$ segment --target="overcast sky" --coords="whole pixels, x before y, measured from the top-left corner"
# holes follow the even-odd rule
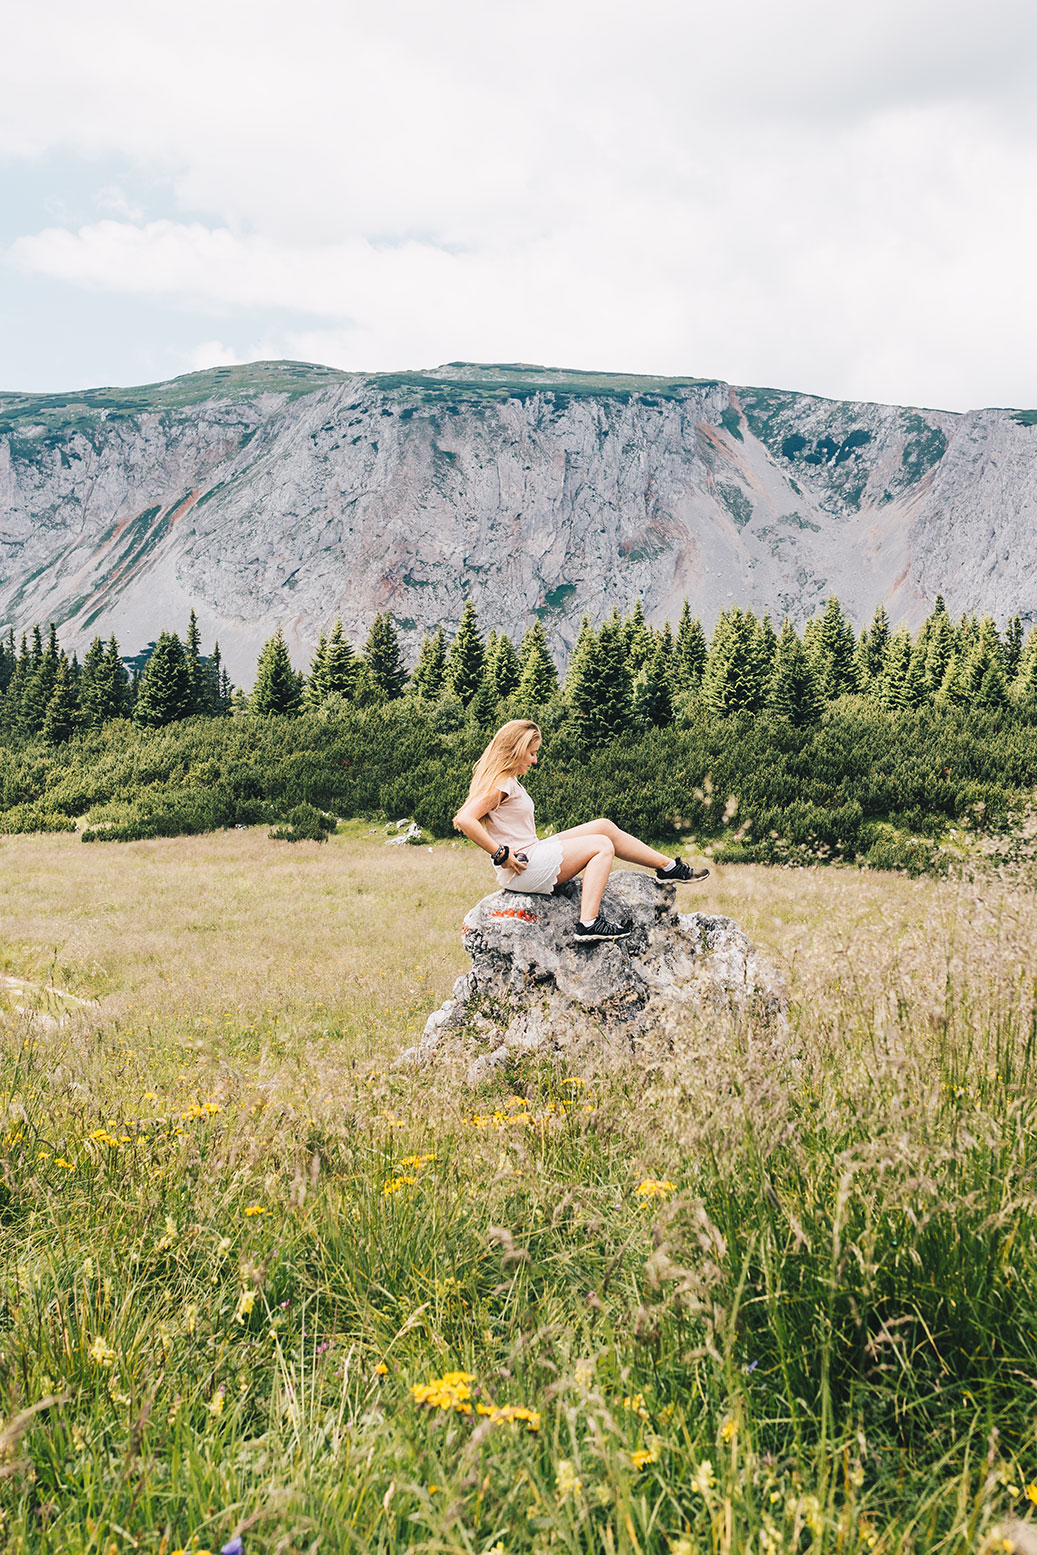
[[[0,389],[42,390],[151,381],[217,363],[287,356],[361,371],[428,366],[453,360],[537,362],[586,369],[706,376],[852,398],[962,409],[985,404],[1037,407],[1037,7],[1032,0],[870,0],[854,7],[816,0],[637,0],[507,0],[359,3],[354,0],[187,0],[165,7],[118,0],[7,8],[0,62]]]

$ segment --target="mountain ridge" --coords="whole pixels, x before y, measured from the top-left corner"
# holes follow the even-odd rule
[[[894,619],[917,623],[942,591],[950,608],[1037,620],[1032,578],[1037,557],[1037,413],[1000,407],[957,412],[849,401],[701,378],[598,373],[525,364],[449,363],[430,369],[364,375],[307,363],[261,362],[206,370],[149,385],[42,395],[0,394],[0,620],[17,628],[54,618],[72,647],[114,630],[130,653],[195,608],[206,637],[218,637],[233,675],[248,675],[260,645],[280,621],[299,663],[307,660],[319,632],[340,614],[352,636],[362,636],[376,610],[390,609],[412,644],[429,626],[457,621],[464,598],[473,597],[485,623],[516,634],[537,614],[562,652],[572,644],[583,612],[597,619],[642,597],[650,620],[674,619],[685,595],[707,624],[732,602],[802,621],[834,590],[859,623],[883,602]]]

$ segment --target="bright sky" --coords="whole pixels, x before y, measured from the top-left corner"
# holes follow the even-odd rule
[[[0,61],[0,389],[37,391],[144,382],[219,363],[283,356],[364,371],[429,366],[450,360],[521,361],[590,369],[707,376],[838,396],[959,409],[986,404],[1037,407],[1037,7],[1032,0],[781,0],[623,0],[390,0],[380,5],[349,0],[184,0],[161,6],[118,0],[54,0],[7,9]]]

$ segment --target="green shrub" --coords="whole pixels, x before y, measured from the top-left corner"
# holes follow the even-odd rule
[[[310,804],[304,803],[292,808],[288,813],[286,825],[278,826],[269,833],[270,839],[291,842],[307,841],[325,842],[335,828],[336,822],[334,817],[325,814]]]

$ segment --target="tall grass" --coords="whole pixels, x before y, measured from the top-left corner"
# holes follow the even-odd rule
[[[18,1552],[215,1551],[239,1534],[246,1553],[300,1551],[889,1551],[1000,1549],[1037,1494],[1034,1036],[1037,926],[1030,896],[855,873],[722,870],[707,905],[733,915],[782,965],[791,987],[794,1060],[775,1064],[740,1023],[694,1019],[629,1072],[527,1063],[474,1090],[453,1070],[395,1071],[390,1062],[463,965],[458,919],[490,879],[469,849],[395,850],[357,836],[294,848],[244,833],[132,845],[107,861],[61,837],[5,843],[2,946],[7,969],[98,999],[56,1028],[11,1009],[0,1034],[3,1074],[0,1305],[0,1488],[5,1549]]]

